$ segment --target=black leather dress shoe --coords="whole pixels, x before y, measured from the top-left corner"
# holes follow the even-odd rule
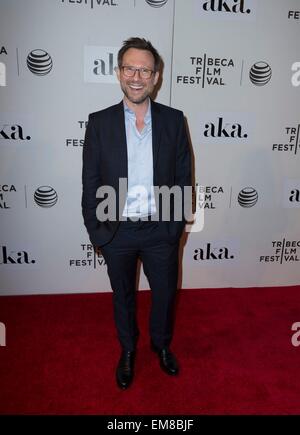
[[[130,385],[132,382],[134,374],[135,351],[124,351],[123,349],[116,371],[116,378],[118,386],[122,389],[127,389]]]
[[[160,362],[160,365],[163,371],[164,371],[169,375],[177,375],[179,371],[179,369],[177,361],[174,355],[175,354],[172,354],[168,348],[158,349],[160,348],[156,347],[153,343],[151,343],[151,347],[154,352],[158,354]]]

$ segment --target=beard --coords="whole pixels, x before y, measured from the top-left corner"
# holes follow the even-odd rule
[[[144,89],[143,94],[135,96],[131,94],[130,89],[129,89],[124,85],[122,83],[121,88],[122,90],[127,99],[131,102],[135,104],[141,104],[145,101],[147,100],[151,93],[148,88]]]

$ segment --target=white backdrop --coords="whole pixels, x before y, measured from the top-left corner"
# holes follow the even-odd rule
[[[36,0],[0,0],[0,207],[1,223],[0,252],[1,294],[84,292],[109,291],[110,287],[103,258],[93,252],[83,223],[81,212],[81,177],[82,147],[86,121],[89,113],[119,102],[122,96],[113,71],[117,52],[124,40],[131,36],[140,36],[151,40],[164,59],[163,83],[156,100],[183,110],[187,118],[194,155],[195,178],[201,193],[197,203],[198,209],[203,210],[205,223],[202,231],[188,234],[182,261],[182,288],[288,285],[300,284],[300,230],[299,218],[300,196],[300,118],[299,114],[300,90],[300,0],[294,0]],[[150,288],[142,272],[139,287]]]

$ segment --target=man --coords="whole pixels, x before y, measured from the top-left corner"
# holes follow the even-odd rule
[[[183,210],[184,197],[179,196],[172,204],[161,203],[161,197],[155,193],[155,187],[170,187],[179,186],[181,192],[185,186],[191,186],[191,166],[189,146],[182,112],[154,102],[149,98],[159,80],[161,61],[159,54],[149,41],[141,38],[134,37],[125,41],[118,54],[118,65],[116,71],[124,96],[123,102],[90,115],[83,150],[83,184],[82,207],[84,220],[92,245],[101,247],[101,251],[106,263],[113,293],[114,314],[117,331],[122,350],[116,373],[117,385],[123,389],[127,388],[133,380],[137,340],[139,334],[135,311],[136,273],[138,257],[142,260],[144,271],[151,287],[152,297],[150,325],[151,348],[158,354],[161,367],[168,375],[176,375],[179,371],[177,360],[169,348],[172,337],[172,315],[177,287],[178,255],[178,246],[185,224],[185,219],[183,213],[179,220],[175,218],[175,208]],[[99,217],[99,212],[106,199],[97,189],[108,185],[116,194],[116,209],[109,203],[107,219]],[[128,180],[123,201],[120,180]],[[166,206],[170,213],[168,219],[163,219],[161,206]]]

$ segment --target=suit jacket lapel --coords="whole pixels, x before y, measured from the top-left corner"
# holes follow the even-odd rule
[[[157,162],[161,139],[162,125],[162,121],[161,119],[159,106],[153,101],[151,99],[151,105],[152,127],[152,135],[153,157],[153,161],[154,175],[155,173],[155,169]]]
[[[120,169],[116,172],[119,174],[119,178],[126,178],[127,180],[128,174],[128,166],[127,145],[126,132],[125,121],[123,99],[120,103],[115,106],[116,110],[116,116],[115,121],[113,120],[114,124],[112,128],[114,129],[115,137],[115,143],[118,148],[118,162],[115,163]]]
[[[114,128],[115,143],[118,148],[119,161],[115,163],[119,168],[118,173],[120,178],[128,178],[128,164],[127,147],[126,132],[124,110],[123,99],[120,103],[115,106],[116,110],[115,126],[119,126]],[[161,142],[162,124],[161,116],[159,106],[155,102],[151,100],[152,133],[153,161],[154,178],[156,173],[155,168],[157,164],[160,145]]]

